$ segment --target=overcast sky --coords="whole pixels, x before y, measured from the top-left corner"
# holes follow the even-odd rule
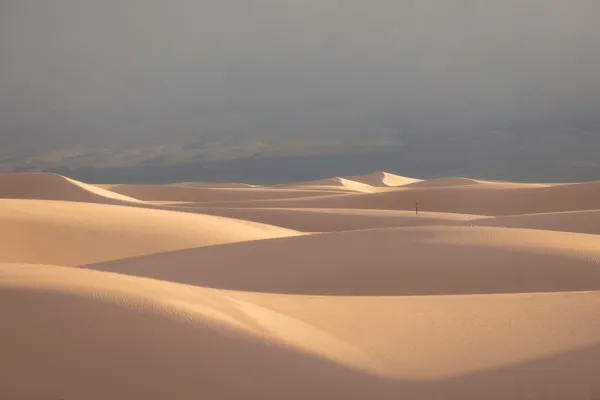
[[[0,140],[78,139],[80,143],[94,143],[100,138],[125,137],[132,140],[223,132],[249,136],[279,135],[299,138],[322,135],[385,134],[405,123],[433,123],[450,126],[467,124],[534,123],[587,124],[600,118],[600,2],[593,0],[182,0],[0,0]]]

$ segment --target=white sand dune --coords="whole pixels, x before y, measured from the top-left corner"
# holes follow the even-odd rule
[[[240,201],[219,202],[210,203],[210,207],[239,208],[243,207],[260,208],[330,208],[353,209],[412,210],[418,201],[421,212],[462,213],[466,214],[494,216],[588,210],[597,210],[600,203],[600,182],[587,182],[587,183],[552,186],[514,187],[498,186],[491,184],[485,184],[447,187],[417,188],[404,187],[395,190],[376,193],[335,195],[294,199],[260,200],[250,202]]]
[[[408,184],[409,187],[446,187],[459,186],[476,185],[482,183],[482,182],[474,179],[461,177],[455,177],[451,178],[437,178],[424,180]]]
[[[587,211],[580,211],[547,213],[531,214],[486,218],[468,221],[469,224],[481,226],[509,227],[547,230],[593,234],[600,234],[600,210],[589,210]]]
[[[374,187],[365,183],[351,180],[346,178],[336,177],[324,179],[286,184],[282,184],[269,186],[270,188],[283,189],[326,190],[346,192],[371,193],[378,190]]]
[[[215,288],[261,292],[320,295],[387,295],[391,296],[575,291],[580,290],[600,290],[600,245],[597,236],[572,233],[504,228],[474,227],[416,227],[365,230],[274,239],[251,243],[245,242],[165,253],[85,266],[90,269],[113,272]]]
[[[128,196],[132,196],[147,201],[165,201],[188,202],[216,202],[248,200],[275,199],[282,199],[304,197],[309,197],[332,194],[326,190],[304,189],[289,189],[285,190],[281,189],[255,188],[211,188],[187,186],[169,185],[116,185],[111,188],[111,191]]]
[[[148,400],[209,398],[214,399],[390,399],[532,399],[589,399],[600,391],[596,374],[600,365],[598,292],[466,296],[368,297],[316,297],[254,294],[213,290],[120,275],[50,266],[0,264],[0,314],[9,329],[0,329],[0,389],[5,399],[101,399],[116,398]]]
[[[448,178],[437,178],[418,181],[404,185],[407,188],[431,188],[448,187],[463,186],[482,185],[486,185],[490,188],[499,189],[536,188],[555,186],[550,184],[528,183],[519,183],[503,181],[481,180],[462,177],[452,177]]]
[[[99,204],[41,200],[0,199],[0,262],[38,263],[60,265],[76,265],[188,248],[243,241],[278,237],[299,234],[294,231],[262,224],[213,216],[150,209]]]
[[[0,399],[33,400],[39,399],[86,400],[240,399],[527,400],[600,400],[600,227],[600,181],[571,184],[528,184],[453,178],[418,180],[381,172],[371,174],[273,186],[187,182],[162,185],[90,185],[54,174],[0,174]]]
[[[304,209],[270,208],[207,208],[196,207],[192,211],[204,214],[220,216],[268,224],[306,232],[328,232],[391,227],[446,225],[459,225],[485,217],[463,214],[428,213],[425,215],[416,215],[414,211],[374,210],[332,209]],[[176,209],[186,210],[185,204]]]
[[[371,186],[378,187],[395,187],[402,186],[418,182],[421,180],[413,178],[392,174],[382,171],[377,171],[373,173],[355,176],[348,176],[344,178],[349,180],[363,183]]]
[[[226,182],[181,182],[179,183],[173,183],[168,186],[182,186],[186,187],[207,188],[248,188],[257,187],[256,185],[252,185],[244,183]]]
[[[45,173],[8,173],[4,174],[0,174],[0,198],[54,200],[115,204],[142,203],[138,199],[122,195],[93,185],[89,185],[57,174]]]

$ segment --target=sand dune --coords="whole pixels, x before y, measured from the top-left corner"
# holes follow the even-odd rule
[[[283,190],[263,188],[216,188],[194,187],[171,185],[118,185],[112,187],[110,191],[148,201],[166,201],[189,202],[216,202],[248,200],[275,199],[282,199],[304,197],[310,197],[324,195],[330,195],[331,193],[325,190],[317,190],[305,189],[307,190],[293,189]]]
[[[177,399],[303,399],[463,400],[600,399],[600,240],[600,181],[571,184],[530,184],[454,178],[419,180],[381,172],[272,186],[191,182],[162,185],[90,185],[55,174],[0,174],[0,399],[128,400]]]
[[[223,289],[279,293],[323,295],[428,295],[571,291],[582,290],[600,290],[600,247],[597,236],[571,233],[504,228],[472,227],[417,227],[365,230],[284,238],[250,243],[239,243],[173,252],[91,265],[87,268]]]
[[[326,190],[348,192],[370,193],[378,190],[369,184],[338,177],[324,179],[286,184],[274,185],[270,186],[271,188],[284,189],[289,189],[293,188],[298,189]]]
[[[60,175],[47,173],[8,173],[6,174],[0,174],[0,198],[54,200],[100,203],[113,204],[141,203],[138,199],[126,196],[95,186],[86,184]]]
[[[411,178],[397,175],[381,171],[377,171],[372,173],[363,175],[344,177],[349,180],[363,183],[371,186],[378,187],[396,187],[414,183],[421,181],[419,179]]]
[[[241,241],[270,238],[297,234],[297,232],[272,226],[225,218],[133,207],[40,200],[24,200],[0,199],[0,262],[39,263],[61,265],[75,265],[174,250]]]
[[[409,187],[444,187],[459,186],[476,185],[482,183],[482,182],[474,179],[461,177],[456,177],[452,178],[440,178],[430,179],[419,181],[413,183],[409,183]]]
[[[600,182],[589,182],[587,183],[551,186],[515,187],[507,187],[503,183],[499,186],[485,184],[449,187],[413,188],[407,187],[385,192],[362,194],[350,194],[292,199],[246,201],[234,201],[219,203],[210,203],[210,207],[239,208],[243,207],[260,208],[331,208],[354,209],[413,210],[417,201],[423,214],[427,212],[458,213],[493,216],[587,210],[597,210],[600,203]]]
[[[391,227],[444,225],[457,225],[485,217],[463,214],[428,213],[425,215],[416,215],[414,211],[373,210],[329,209],[248,208],[200,208],[194,208],[195,212],[210,215],[214,215],[251,221],[273,225],[305,232],[328,232]],[[187,209],[185,204],[177,209]]]
[[[208,188],[249,188],[256,187],[256,185],[252,185],[244,183],[226,182],[182,182],[178,183],[169,184],[169,186],[182,186],[187,187]]]
[[[590,234],[600,234],[600,210],[590,210],[588,211],[580,211],[549,213],[531,214],[510,216],[487,218],[469,221],[469,224],[481,226],[510,227],[533,229],[538,229],[558,231],[583,233]]]
[[[0,314],[11,329],[0,330],[0,389],[5,398],[18,399],[43,398],[88,399],[125,398],[134,400],[211,398],[216,399],[258,398],[263,399],[368,399],[529,399],[532,395],[546,399],[585,399],[599,392],[600,385],[595,377],[600,364],[598,345],[600,326],[597,310],[600,299],[598,292],[470,296],[382,297],[332,297],[276,296],[212,290],[119,275],[52,266],[0,265]]]

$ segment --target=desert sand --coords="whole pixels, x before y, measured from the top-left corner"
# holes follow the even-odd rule
[[[600,182],[553,184],[499,182],[459,177],[418,179],[382,172],[268,186],[239,183],[184,182],[161,185],[92,185],[54,174],[32,173],[0,174],[0,399],[140,399],[407,399],[411,400],[548,399],[600,399],[600,236]]]

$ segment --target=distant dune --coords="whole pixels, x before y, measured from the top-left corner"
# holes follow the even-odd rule
[[[196,187],[192,185],[180,186],[182,185],[117,185],[111,187],[111,191],[127,196],[133,196],[139,199],[150,201],[202,202],[252,200],[295,198],[313,196],[328,195],[332,193],[323,190],[315,189],[310,189],[302,190],[298,189],[282,190],[262,188],[218,188]]]
[[[483,182],[476,180],[468,178],[456,177],[458,178],[446,178],[430,179],[407,184],[411,187],[447,187],[456,186],[477,185]]]
[[[247,188],[256,187],[253,185],[242,183],[237,183],[205,182],[181,182],[179,183],[173,183],[168,186],[179,186],[197,188],[226,188],[224,189],[233,188]]]
[[[589,183],[548,186],[531,186],[499,184],[488,184],[442,187],[401,187],[393,191],[351,195],[346,194],[292,199],[280,199],[253,201],[235,201],[210,203],[210,207],[238,208],[242,207],[261,208],[327,208],[395,210],[412,210],[417,201],[422,212],[458,213],[493,216],[541,213],[598,209],[600,202],[600,182],[589,182]]]
[[[370,174],[361,175],[344,177],[349,180],[363,183],[371,186],[378,187],[396,187],[415,183],[421,181],[418,179],[412,178],[396,175],[389,173],[381,171],[377,171]]]
[[[369,184],[338,177],[288,184],[272,185],[271,188],[284,189],[304,189],[325,190],[329,190],[347,192],[355,192],[370,193],[377,190]]]
[[[127,400],[208,399],[215,400],[259,399],[506,400],[600,400],[600,227],[600,181],[565,184],[514,183],[455,177],[420,180],[378,171],[369,174],[268,186],[239,183],[181,182],[162,185],[89,185],[60,175],[36,173],[0,174],[0,399]]]

